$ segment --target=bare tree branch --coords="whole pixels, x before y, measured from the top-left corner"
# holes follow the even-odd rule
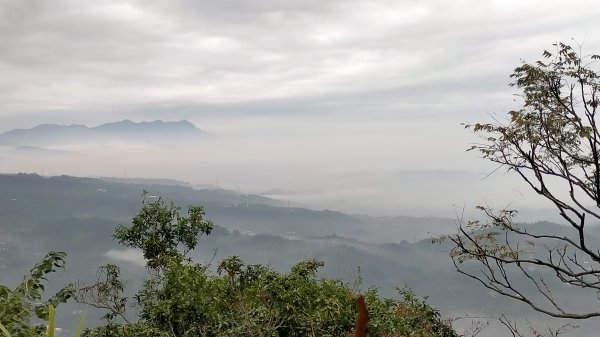
[[[600,316],[599,303],[586,308],[571,305],[561,295],[568,286],[570,291],[589,292],[600,298],[600,252],[597,239],[591,241],[589,221],[600,221],[600,129],[595,119],[600,100],[599,94],[600,80],[599,72],[591,68],[600,57],[596,55],[584,56],[566,44],[556,43],[554,53],[543,51],[544,59],[533,64],[525,63],[514,69],[512,86],[521,90],[522,108],[516,111],[509,111],[507,122],[479,123],[464,126],[482,137],[483,142],[472,146],[469,150],[477,151],[486,159],[517,175],[538,195],[552,204],[566,224],[558,233],[516,222],[517,211],[504,209],[497,211],[488,206],[477,206],[487,220],[483,221],[458,219],[458,234],[445,236],[441,240],[449,240],[453,245],[450,255],[458,272],[475,280],[491,291],[527,304],[535,310],[553,317],[584,319]],[[515,336],[523,336],[509,321],[503,321]],[[561,331],[557,331],[551,336],[558,336]]]

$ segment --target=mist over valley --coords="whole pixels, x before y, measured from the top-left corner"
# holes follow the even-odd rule
[[[499,208],[518,203],[523,221],[556,220],[558,214],[545,211],[549,205],[532,196],[525,185],[513,176],[500,172],[492,173],[495,168],[479,163],[469,170],[464,161],[455,165],[438,165],[437,161],[448,162],[443,156],[474,162],[472,157],[464,152],[464,143],[451,148],[450,143],[459,142],[460,138],[445,145],[434,143],[424,138],[422,142],[404,143],[403,139],[412,137],[408,133],[420,125],[377,123],[372,125],[358,121],[314,124],[310,120],[283,120],[260,127],[235,125],[215,130],[199,127],[187,121],[165,122],[158,120],[151,122],[113,122],[97,126],[45,124],[26,129],[13,129],[0,134],[0,160],[6,172],[35,172],[41,175],[68,175],[98,177],[167,178],[183,181],[193,186],[213,186],[245,193],[257,194],[288,202],[292,205],[320,209],[332,209],[354,214],[367,214],[385,216],[431,216],[456,218],[458,213],[471,212],[474,205],[484,201]],[[422,154],[445,152],[438,146],[448,146],[446,154],[428,158]],[[346,132],[356,132],[352,140],[346,139]],[[225,118],[219,122],[226,126],[230,120]]]

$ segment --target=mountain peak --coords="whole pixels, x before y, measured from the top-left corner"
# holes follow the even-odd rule
[[[92,127],[92,129],[118,127],[150,127],[148,126],[157,127],[183,127],[192,128],[201,131],[195,125],[190,122],[186,120],[174,121],[166,121],[160,120],[146,121],[136,122],[126,119],[121,121],[115,122],[111,122]]]

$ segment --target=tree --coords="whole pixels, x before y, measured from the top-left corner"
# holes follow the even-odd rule
[[[482,123],[465,125],[483,138],[483,143],[473,145],[470,149],[479,152],[484,158],[517,175],[534,191],[554,206],[566,224],[564,232],[556,232],[545,227],[517,223],[517,211],[508,209],[495,210],[487,206],[478,206],[487,220],[459,221],[458,234],[442,237],[454,243],[450,254],[458,271],[478,281],[492,291],[525,303],[537,311],[555,317],[582,319],[600,316],[597,301],[585,309],[562,295],[566,289],[600,300],[600,251],[589,224],[600,220],[600,131],[596,119],[598,110],[600,82],[598,71],[593,69],[600,55],[582,55],[581,46],[577,49],[562,43],[556,43],[554,51],[543,51],[543,61],[521,64],[510,77],[515,80],[511,85],[521,90],[522,108],[508,113],[506,122]]]
[[[125,318],[126,299],[122,297],[124,284],[119,278],[119,268],[109,265],[101,267],[96,284],[77,288],[75,299],[108,311],[106,325],[85,331],[85,337],[211,336],[321,336],[325,337],[346,336],[351,333],[356,313],[354,309],[355,293],[349,284],[340,280],[318,278],[318,271],[324,262],[313,259],[306,259],[294,265],[288,273],[280,273],[265,265],[248,265],[238,256],[232,256],[221,261],[213,273],[208,265],[197,263],[186,257],[188,251],[194,248],[200,235],[210,233],[213,224],[205,218],[201,207],[193,206],[188,217],[180,216],[175,205],[159,199],[152,202],[143,201],[142,210],[134,218],[130,227],[119,226],[113,236],[123,245],[141,249],[146,259],[150,274],[135,297],[139,311],[137,322]],[[374,336],[458,337],[458,335],[436,309],[417,297],[409,289],[398,289],[399,299],[381,298],[375,289],[369,289],[363,298],[370,314],[369,331]],[[124,323],[117,323],[115,317],[121,317]]]
[[[127,247],[138,248],[142,250],[144,257],[147,261],[147,266],[152,269],[157,269],[164,266],[169,259],[181,260],[186,257],[187,253],[195,248],[200,236],[210,234],[214,226],[211,220],[204,219],[205,213],[202,206],[188,206],[188,216],[182,216],[179,208],[175,206],[173,202],[167,203],[160,197],[153,201],[148,201],[145,197],[147,192],[143,193],[142,210],[133,219],[130,228],[119,224],[113,236],[121,244]]]
[[[112,264],[107,264],[99,267],[97,273],[97,279],[96,283],[89,285],[84,284],[79,282],[73,285],[74,292],[73,296],[76,302],[90,305],[96,308],[105,310],[108,312],[101,317],[109,324],[113,323],[115,318],[119,317],[128,324],[126,313],[128,298],[123,295],[125,284],[121,279],[120,267]]]

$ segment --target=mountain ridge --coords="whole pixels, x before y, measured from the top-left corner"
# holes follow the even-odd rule
[[[136,122],[126,119],[121,121],[105,123],[94,127],[78,124],[63,125],[57,124],[41,124],[27,129],[21,128],[9,130],[0,134],[0,144],[12,144],[22,146],[29,146],[42,147],[74,142],[79,143],[99,143],[117,140],[122,141],[140,141],[150,143],[205,137],[208,133],[198,128],[187,120],[173,121],[164,121],[160,120]]]

